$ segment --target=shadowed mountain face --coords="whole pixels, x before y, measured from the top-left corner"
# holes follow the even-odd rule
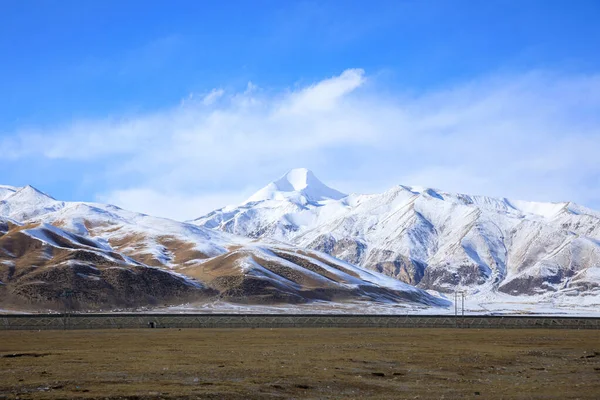
[[[0,204],[0,308],[106,310],[118,308],[147,307],[219,300],[253,304],[304,303],[317,300],[328,302],[360,301],[445,306],[447,302],[399,281],[356,267],[325,254],[271,241],[258,241],[188,224],[127,211],[111,205],[61,202],[31,187],[6,189]]]
[[[322,251],[345,261],[425,289],[452,292],[458,288],[473,293],[504,293],[512,295],[532,295],[554,293],[567,295],[600,294],[600,213],[572,203],[540,203],[448,193],[433,189],[398,186],[380,194],[344,196],[323,184],[308,170],[293,170],[277,181],[268,185],[239,206],[221,208],[191,222],[196,225],[253,238],[270,238],[301,247]],[[297,176],[311,176],[298,185],[284,183]]]

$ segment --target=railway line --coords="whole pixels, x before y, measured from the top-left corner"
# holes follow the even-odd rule
[[[109,329],[166,328],[331,328],[421,328],[507,329],[600,329],[600,318],[594,317],[510,316],[461,316],[409,315],[291,314],[166,314],[135,313],[91,314],[9,314],[0,316],[0,330],[49,330],[72,329]]]

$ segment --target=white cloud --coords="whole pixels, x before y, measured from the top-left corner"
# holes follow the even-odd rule
[[[324,80],[318,83],[290,94],[286,100],[282,102],[282,106],[279,112],[286,116],[290,114],[309,115],[312,113],[324,113],[331,112],[335,107],[340,105],[340,101],[347,95],[365,83],[364,72],[362,69],[347,69],[340,76]]]
[[[23,159],[37,157],[101,166],[98,177],[108,189],[99,194],[103,198],[128,208],[166,216],[189,219],[230,202],[239,203],[249,194],[247,188],[257,189],[293,167],[304,166],[312,169],[325,181],[342,182],[341,190],[355,192],[382,190],[399,183],[438,187],[444,190],[537,200],[574,200],[600,209],[600,156],[600,75],[570,76],[537,72],[520,75],[480,79],[440,90],[412,95],[381,90],[381,84],[358,69],[353,69],[313,84],[284,91],[260,90],[253,84],[238,93],[228,93],[216,88],[200,101],[189,101],[180,106],[151,113],[104,120],[77,121],[53,130],[17,132],[0,143],[5,159]]]
[[[202,101],[204,105],[210,105],[212,104],[220,98],[226,92],[222,89],[213,89],[209,94],[205,95]]]

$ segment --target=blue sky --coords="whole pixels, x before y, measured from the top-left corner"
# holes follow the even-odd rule
[[[207,1],[8,1],[2,2],[0,16],[0,144],[2,151],[0,183],[20,186],[29,183],[63,200],[109,201],[128,208],[176,218],[192,218],[221,205],[240,202],[263,185],[295,167],[309,167],[325,182],[347,192],[380,191],[397,184],[432,186],[447,190],[546,201],[573,200],[600,210],[600,23],[600,4],[596,1],[352,1],[310,2],[254,1],[211,2]]]

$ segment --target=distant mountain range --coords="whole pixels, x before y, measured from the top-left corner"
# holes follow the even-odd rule
[[[323,252],[357,266],[378,272],[423,289],[449,293],[459,290],[474,294],[505,294],[515,296],[551,295],[556,296],[600,296],[600,212],[571,203],[540,203],[451,193],[429,188],[396,186],[381,194],[344,194],[323,184],[308,169],[294,169],[279,179],[269,184],[238,206],[225,207],[191,221],[198,226],[258,239],[274,239],[291,245]]]
[[[30,186],[20,188],[0,185],[0,309],[19,310],[108,310],[141,307],[152,307],[217,301],[251,304],[299,304],[317,301],[333,303],[343,302],[409,304],[420,306],[448,306],[448,302],[397,280],[338,260],[324,253],[266,239],[258,241],[189,224],[127,211],[111,205],[59,201]]]
[[[234,304],[280,306],[300,304],[337,305],[359,304],[363,312],[370,307],[402,304],[411,307],[448,307],[455,291],[465,292],[485,313],[499,307],[519,312],[525,309],[524,302],[546,301],[552,311],[560,301],[592,308],[600,305],[600,213],[573,203],[541,203],[451,193],[429,188],[397,186],[381,194],[344,194],[323,184],[309,169],[295,169],[264,187],[238,206],[228,206],[186,223],[154,217],[103,204],[60,201],[30,186],[22,187],[0,186],[0,309],[37,310],[55,309],[104,310],[163,307],[184,304]]]

